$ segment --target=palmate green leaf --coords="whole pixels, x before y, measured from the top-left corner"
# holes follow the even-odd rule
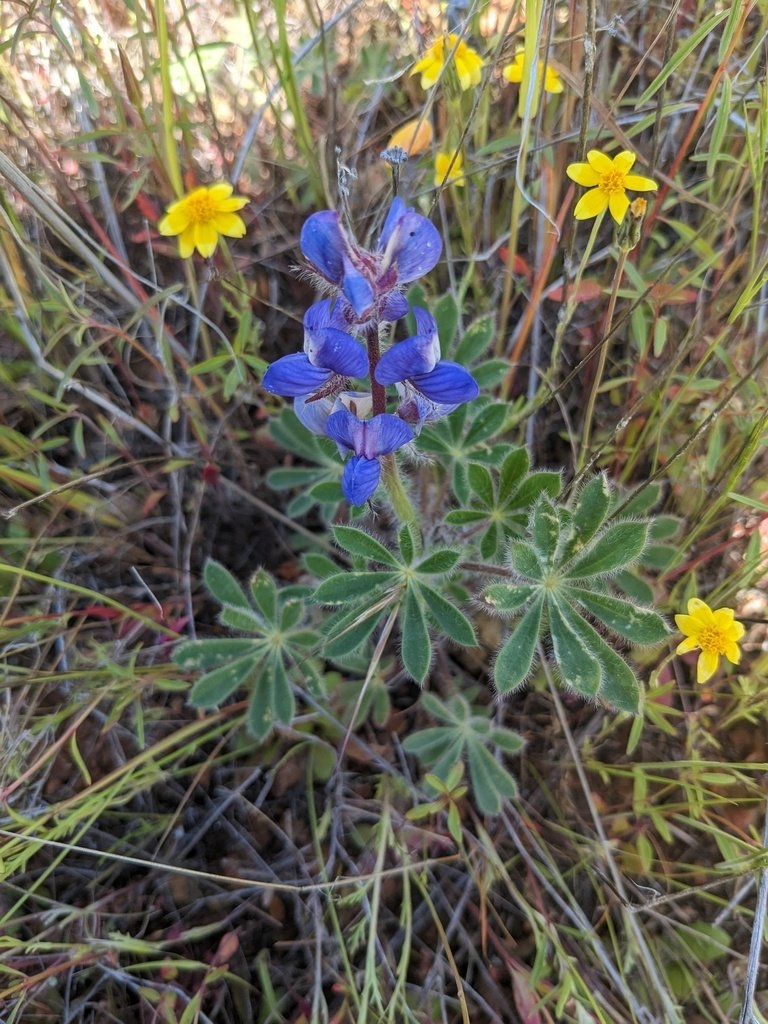
[[[237,689],[252,680],[260,666],[266,662],[253,651],[250,655],[227,663],[203,675],[194,685],[190,694],[190,702],[197,707],[213,707],[219,705]]]
[[[468,483],[473,492],[486,507],[491,508],[494,506],[494,488],[492,478],[490,473],[485,467],[472,462],[468,468]]]
[[[426,764],[434,764],[449,750],[454,764],[460,759],[463,740],[451,726],[434,726],[425,729],[421,729],[406,736],[403,741],[403,748],[407,753],[415,755]]]
[[[470,740],[467,744],[467,756],[470,779],[479,809],[482,813],[491,815],[498,814],[501,810],[503,799],[513,799],[517,792],[517,786],[514,778],[502,765],[497,762],[493,755],[481,742]]]
[[[222,624],[239,631],[261,634],[265,633],[266,625],[264,621],[254,608],[250,607],[244,608],[229,606],[223,606],[219,615],[219,619]]]
[[[483,599],[492,611],[502,616],[509,615],[516,615],[524,606],[528,604],[539,591],[539,587],[532,584],[492,584],[483,593]]]
[[[544,577],[544,572],[536,553],[530,543],[524,540],[511,540],[509,547],[510,562],[514,571],[521,576],[541,582]]]
[[[250,583],[251,594],[258,608],[266,620],[271,624],[275,624],[277,620],[277,605],[278,601],[276,584],[272,576],[263,569],[259,569],[253,576]]]
[[[336,479],[334,473],[334,479],[330,480],[321,480],[314,484],[308,489],[307,496],[314,503],[321,505],[338,505],[344,498],[341,486],[340,479]]]
[[[662,489],[658,483],[649,483],[641,486],[632,493],[622,504],[622,516],[646,516],[661,499]],[[619,499],[619,495],[614,494],[614,505]]]
[[[620,570],[611,577],[612,584],[630,599],[642,605],[650,605],[654,598],[654,592],[650,585],[630,570]]]
[[[223,606],[229,605],[250,611],[251,605],[244,590],[232,574],[221,563],[209,558],[205,563],[203,576],[206,587],[214,598]]]
[[[507,753],[513,755],[518,754],[525,745],[525,741],[519,733],[505,727],[497,727],[493,726],[488,737],[488,741],[492,746],[497,746]]]
[[[433,310],[433,315],[437,325],[442,354],[449,353],[452,347],[458,324],[459,316],[459,310],[456,300],[450,292],[443,295],[435,304]]]
[[[504,536],[499,524],[494,521],[489,526],[482,535],[480,542],[480,553],[483,559],[489,562],[495,561],[498,554],[503,543]]]
[[[425,681],[431,661],[431,646],[424,612],[416,596],[413,588],[408,587],[399,614],[401,633],[401,655],[404,667],[414,680],[421,684]]]
[[[525,448],[519,448],[510,452],[504,460],[499,476],[499,501],[502,505],[507,502],[514,493],[520,482],[526,475],[530,467],[530,458]]]
[[[601,684],[602,671],[600,662],[593,656],[580,633],[574,630],[561,611],[561,603],[554,594],[548,598],[549,626],[553,649],[553,655],[559,671],[564,683],[585,697],[594,698]]]
[[[557,549],[560,536],[560,519],[558,511],[549,499],[543,497],[537,503],[532,512],[530,528],[532,540],[540,562],[548,567],[552,565]]]
[[[318,482],[327,480],[328,470],[324,468],[295,467],[285,469],[281,468],[271,470],[267,473],[266,482],[271,489],[278,492],[295,489],[305,491]]]
[[[611,572],[625,567],[637,559],[643,551],[647,540],[648,524],[644,522],[622,521],[609,526],[600,534],[588,550],[580,556],[567,569],[563,575],[569,579],[582,579]]]
[[[486,353],[492,343],[495,331],[495,318],[491,315],[485,315],[480,317],[471,324],[464,333],[451,358],[460,364],[466,366],[474,362]]]
[[[597,532],[605,520],[611,507],[613,492],[605,474],[599,474],[586,484],[579,495],[573,514],[573,526],[581,545],[586,544]]]
[[[290,682],[281,659],[276,657],[263,665],[263,672],[254,689],[248,711],[247,724],[249,732],[257,739],[264,739],[277,723],[288,725],[292,720],[295,710],[295,703]]]
[[[669,636],[669,629],[662,617],[650,608],[643,607],[607,593],[597,593],[569,585],[567,592],[570,599],[580,604],[612,631],[624,637],[634,644],[643,645],[650,645],[662,642]]]
[[[660,541],[673,539],[679,534],[681,527],[681,520],[676,517],[669,515],[660,515],[655,517],[650,524],[649,536],[652,541]]]
[[[543,599],[538,597],[512,631],[500,650],[493,669],[494,680],[498,693],[503,695],[519,687],[531,673],[541,626]]]
[[[429,575],[441,575],[451,572],[459,560],[461,553],[455,550],[446,548],[435,551],[422,560],[416,567],[416,571],[420,574]]]
[[[630,667],[605,641],[591,625],[584,619],[565,601],[561,607],[561,613],[573,630],[581,636],[585,645],[599,662],[601,667],[601,684],[597,695],[614,708],[636,714],[640,704],[640,684]]]
[[[315,589],[313,597],[316,603],[325,605],[359,603],[361,598],[375,599],[381,592],[384,587],[391,584],[396,579],[395,574],[389,571],[362,572],[344,571],[324,580]]]
[[[364,531],[351,526],[334,526],[333,531],[334,538],[341,548],[353,555],[357,555],[387,565],[395,567],[399,564],[393,554],[377,540]]]
[[[526,509],[532,506],[541,496],[547,496],[554,499],[559,494],[562,487],[561,473],[555,471],[537,471],[528,475],[522,482],[519,488],[510,500],[508,507]]]
[[[471,710],[469,703],[461,693],[456,693],[446,701],[427,691],[422,694],[421,701],[425,709],[430,715],[438,720],[456,725],[460,725],[470,716]]]
[[[441,594],[423,582],[418,582],[418,588],[419,592],[431,616],[446,636],[457,643],[469,647],[476,646],[477,642],[473,628],[466,616]]]
[[[420,548],[421,539],[416,534],[414,529],[411,524],[407,523],[400,529],[398,536],[398,542],[403,562],[406,565],[411,565],[416,553]]]
[[[248,656],[255,658],[261,657],[261,653],[267,649],[264,641],[250,638],[212,638],[210,639],[189,640],[181,643],[176,647],[172,655],[173,662],[184,672],[201,671]]]
[[[476,413],[464,438],[464,450],[468,451],[475,446],[498,434],[502,429],[509,413],[509,406],[504,403],[493,403],[483,407]]]
[[[303,599],[298,597],[284,597],[281,602],[278,625],[279,630],[283,633],[287,633],[293,630],[298,623],[300,622],[305,610],[305,603]],[[290,640],[294,641],[296,637],[292,636]]]
[[[471,494],[467,479],[467,468],[464,462],[458,460],[453,464],[452,483],[453,492],[459,505],[464,506],[469,505]]]
[[[477,510],[459,509],[452,510],[445,515],[445,522],[454,525],[467,525],[476,523],[488,519],[488,512],[485,510]]]
[[[308,572],[313,576],[319,579],[323,579],[335,575],[338,571],[339,565],[325,554],[314,552],[306,552],[303,556],[303,562]]]
[[[329,658],[339,658],[349,654],[363,645],[382,619],[386,610],[382,609],[367,615],[361,613],[358,608],[351,611],[344,611],[330,617],[325,624],[324,633],[328,638],[322,648],[324,655]]]

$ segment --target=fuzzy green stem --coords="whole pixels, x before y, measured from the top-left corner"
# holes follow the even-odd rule
[[[403,523],[412,522],[416,520],[416,512],[404,487],[400,477],[394,452],[381,457],[382,475],[382,482],[386,489],[394,511],[399,521]]]

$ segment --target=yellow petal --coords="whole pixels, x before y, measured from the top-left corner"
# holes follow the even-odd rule
[[[435,160],[435,187],[439,187],[447,183],[453,183],[459,186],[463,186],[464,182],[463,160],[461,153],[457,154],[455,160],[452,153],[437,153]]]
[[[675,653],[679,655],[685,654],[699,646],[697,639],[689,636],[680,643],[677,647]]]
[[[183,203],[174,203],[168,209],[167,213],[160,221],[158,225],[158,230],[161,235],[173,235],[180,234],[189,226],[191,219],[188,209]]]
[[[682,614],[677,614],[675,617],[675,622],[677,626],[683,634],[690,636],[698,633],[702,627],[702,625],[698,618],[690,615]]]
[[[233,187],[230,183],[224,182],[222,183],[218,183],[208,188],[209,195],[212,200],[218,204],[218,202],[226,200],[233,192]]]
[[[727,659],[734,664],[738,664],[741,659],[741,651],[736,642],[727,643],[724,653]]]
[[[602,176],[611,173],[614,168],[613,161],[606,155],[598,150],[591,150],[586,153],[588,163],[598,175]]]
[[[197,250],[203,257],[208,258],[213,255],[218,241],[218,234],[214,226],[209,223],[198,223],[194,225],[194,243]]]
[[[522,77],[524,66],[524,53],[521,51],[516,54],[513,62],[502,68],[502,76],[511,83],[518,83],[522,81]]]
[[[597,216],[605,210],[608,204],[608,197],[604,192],[597,188],[593,188],[582,196],[574,209],[574,215],[575,219],[580,220],[590,219]]]
[[[245,197],[232,196],[233,197],[219,201],[216,205],[218,211],[222,213],[228,213],[240,210],[247,205],[249,200]]]
[[[613,166],[615,170],[625,174],[629,172],[636,159],[636,155],[630,151],[625,150],[616,155],[613,159]]]
[[[629,200],[625,192],[612,192],[610,195],[608,205],[615,222],[620,225],[629,207]]]
[[[580,185],[590,188],[594,187],[600,183],[600,177],[590,165],[586,163],[573,163],[567,166],[566,171],[567,176]]]
[[[222,235],[229,237],[240,238],[244,236],[246,232],[246,226],[242,218],[234,213],[219,213],[213,221],[213,226],[216,232]]]
[[[658,187],[657,183],[651,179],[644,176],[634,174],[630,174],[625,177],[625,187],[634,191],[655,191]]]
[[[564,90],[564,85],[558,73],[548,65],[545,74],[545,80],[544,87],[545,91],[551,94],[561,94]]]
[[[723,607],[712,611],[712,622],[720,629],[725,630],[729,630],[734,621],[734,613],[733,609]]]
[[[705,682],[714,674],[718,667],[719,659],[717,654],[702,651],[698,658],[697,667],[697,683],[702,684]]]
[[[708,621],[706,614],[707,613],[711,614],[711,610],[707,604],[702,600],[698,598],[692,598],[688,600],[687,609],[689,614],[701,618],[702,612],[706,615],[703,621]]]
[[[191,257],[195,248],[195,225],[190,225],[181,235],[179,239],[179,252],[181,257],[185,259]]]

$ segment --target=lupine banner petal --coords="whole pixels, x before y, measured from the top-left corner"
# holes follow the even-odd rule
[[[320,274],[332,283],[338,284],[342,282],[344,270],[344,256],[347,246],[347,240],[340,226],[338,212],[331,210],[325,210],[311,215],[303,225],[300,236],[300,248],[305,257]]]

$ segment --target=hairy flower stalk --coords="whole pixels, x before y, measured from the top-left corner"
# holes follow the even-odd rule
[[[431,222],[396,198],[390,207],[375,249],[364,249],[346,232],[336,211],[325,210],[309,216],[301,232],[300,245],[317,286],[328,295],[305,312],[303,352],[283,356],[268,368],[262,381],[266,391],[293,398],[296,415],[308,430],[332,438],[346,461],[341,483],[344,496],[353,506],[365,503],[383,480],[399,518],[409,518],[407,496],[397,476],[393,453],[412,443],[422,426],[479,395],[478,384],[465,368],[441,358],[436,322],[426,310],[413,309],[418,333],[381,350],[393,332],[393,324],[410,311],[401,289],[434,268],[443,250],[440,235]],[[389,411],[390,397],[395,409]]]

